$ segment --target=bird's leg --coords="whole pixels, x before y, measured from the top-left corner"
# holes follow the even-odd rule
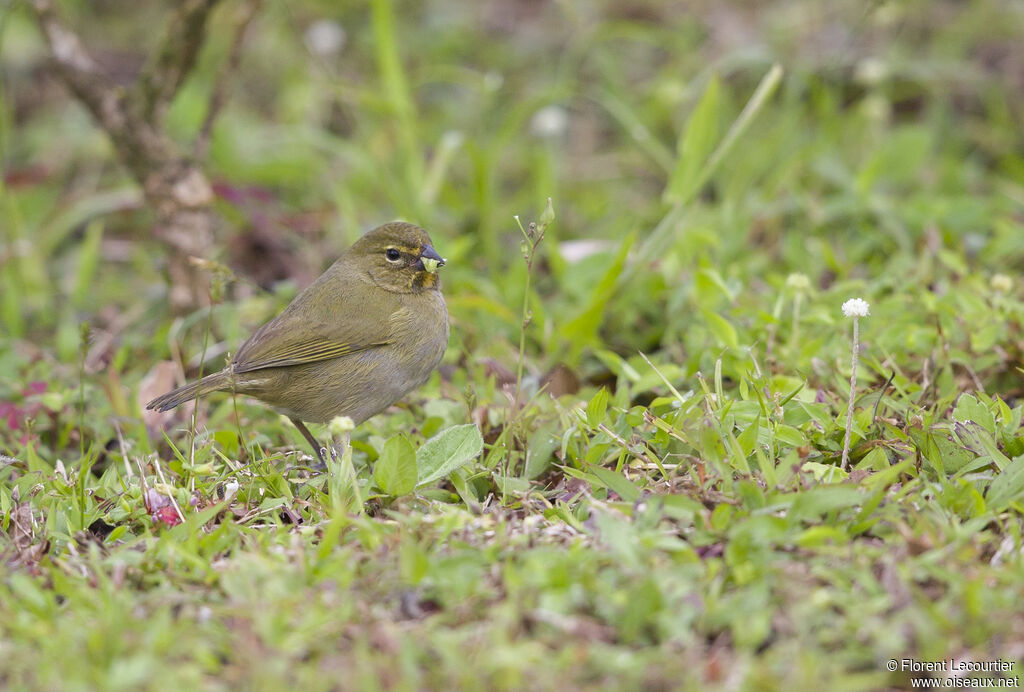
[[[290,418],[291,421],[312,447],[321,467],[325,467],[325,449],[321,446],[302,421],[296,418]]]

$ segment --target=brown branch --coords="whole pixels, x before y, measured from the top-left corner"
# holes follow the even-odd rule
[[[172,156],[170,143],[134,110],[127,105],[123,89],[114,83],[100,68],[90,55],[76,34],[62,21],[50,0],[31,0],[31,4],[37,15],[39,24],[50,48],[54,65],[61,78],[76,97],[86,106],[98,123],[111,138],[122,161],[144,187],[150,172],[157,166],[167,162]]]
[[[193,154],[196,159],[201,160],[205,159],[209,146],[213,125],[226,101],[231,77],[237,72],[241,59],[242,48],[248,29],[261,6],[261,0],[249,0],[243,4],[242,15],[237,24],[228,57],[217,74],[210,96],[207,112],[202,125],[194,143]]]
[[[195,64],[206,34],[209,15],[219,0],[182,0],[173,13],[165,35],[138,80],[128,90],[117,85],[98,66],[74,31],[60,19],[52,0],[29,0],[51,52],[58,74],[77,99],[85,105],[110,138],[118,157],[143,189],[147,202],[157,214],[151,231],[163,242],[168,254],[167,266],[171,284],[170,299],[175,312],[184,312],[206,302],[208,277],[188,263],[191,256],[207,256],[212,245],[214,221],[212,213],[213,191],[206,176],[196,162],[179,150],[162,126],[163,115]],[[247,0],[246,12],[234,40],[228,64],[218,76],[210,108],[196,146],[205,149],[212,123],[223,104],[230,74],[238,65],[244,31],[256,12],[259,0]]]
[[[63,80],[79,100],[83,102],[105,130],[119,130],[125,127],[125,114],[118,89],[88,53],[76,34],[63,23],[50,0],[31,0],[31,4],[37,15],[39,24],[51,50],[53,61]]]
[[[162,42],[140,77],[133,95],[140,113],[145,120],[157,124],[161,122],[168,106],[194,66],[200,49],[205,39],[207,22],[211,12],[219,0],[185,0],[179,6],[172,17]]]

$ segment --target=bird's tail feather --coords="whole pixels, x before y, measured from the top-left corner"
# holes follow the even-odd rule
[[[196,399],[200,395],[229,388],[230,376],[227,372],[219,372],[206,376],[199,380],[175,389],[151,401],[146,405],[146,409],[155,410],[163,412],[174,408],[185,402]]]

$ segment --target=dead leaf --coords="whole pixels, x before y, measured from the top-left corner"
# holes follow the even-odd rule
[[[161,412],[144,408],[148,402],[175,388],[180,380],[180,370],[177,364],[171,361],[161,361],[154,365],[141,381],[138,391],[137,400],[139,407],[142,411],[142,418],[145,425],[150,434],[154,434],[167,428],[177,421],[182,421],[190,418],[194,406],[194,402],[188,402],[171,411]]]
[[[546,391],[552,396],[556,398],[569,394],[574,394],[580,389],[580,381],[576,374],[572,369],[561,363],[554,366],[542,379],[542,385],[546,385]]]

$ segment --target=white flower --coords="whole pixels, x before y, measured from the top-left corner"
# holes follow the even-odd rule
[[[799,291],[809,290],[810,286],[809,278],[805,274],[799,273],[791,273],[786,280],[786,287]]]
[[[563,107],[556,105],[548,105],[535,112],[530,121],[530,130],[536,136],[544,138],[562,136],[567,129],[569,118],[567,111]]]
[[[855,69],[855,79],[859,82],[866,85],[874,85],[879,83],[886,79],[890,73],[889,67],[885,61],[877,58],[869,57],[858,63]]]
[[[1013,288],[1013,282],[1012,278],[1006,275],[997,273],[990,278],[990,285],[993,290],[999,293],[1010,293]]]
[[[847,317],[864,317],[869,316],[869,305],[865,300],[858,298],[854,298],[843,303],[842,308],[843,314]]]
[[[345,43],[347,38],[344,28],[337,22],[325,19],[314,21],[307,29],[304,38],[307,47],[311,53],[321,56],[328,56],[336,54],[341,50]]]
[[[354,429],[355,425],[351,418],[347,416],[337,416],[328,423],[328,430],[332,436],[340,436]]]

